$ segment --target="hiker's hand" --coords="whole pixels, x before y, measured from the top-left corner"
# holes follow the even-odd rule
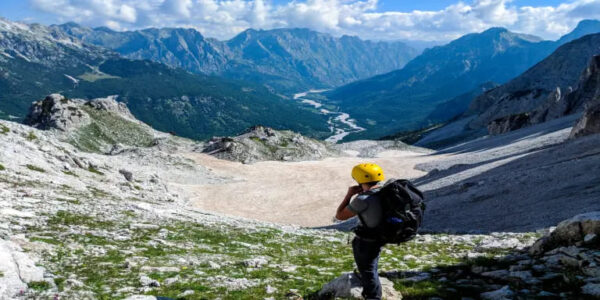
[[[355,195],[362,192],[362,187],[358,185],[354,186],[352,186],[348,188],[348,190],[347,194],[351,196]]]

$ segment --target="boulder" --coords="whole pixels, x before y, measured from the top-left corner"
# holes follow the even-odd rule
[[[528,113],[524,113],[520,114],[512,115],[496,119],[492,121],[488,124],[488,133],[491,135],[497,135],[525,127],[531,125],[530,114]]]
[[[361,295],[362,291],[361,281],[352,273],[346,273],[324,285],[322,289],[318,293],[319,298],[336,298],[363,299]],[[382,283],[383,299],[396,300],[402,299],[402,295],[394,289],[393,284],[391,281],[384,277],[380,277],[381,285]]]
[[[123,117],[126,117],[133,120],[136,120],[134,116],[133,116],[128,108],[125,103],[119,102],[117,100],[117,96],[110,96],[105,98],[99,98],[86,102],[86,105],[90,106],[98,110],[109,111],[117,114]]]
[[[600,133],[600,103],[589,107],[585,111],[583,115],[578,121],[571,131],[570,138],[576,138],[588,135]]]
[[[589,296],[590,296],[596,299],[600,299],[600,284],[589,283],[585,285],[581,288],[582,295],[583,294]]]
[[[80,107],[83,102],[79,100],[70,100],[59,94],[52,94],[40,101],[35,102],[31,105],[30,110],[23,123],[42,130],[56,129],[63,131],[67,131],[68,129],[78,127],[89,124],[91,120],[87,113],[80,109]]]
[[[509,286],[505,286],[502,288],[497,290],[484,293],[480,294],[481,299],[492,300],[505,300],[513,299],[514,293],[510,288]]]
[[[552,233],[541,238],[529,249],[530,254],[535,255],[539,255],[561,246],[570,246],[579,243],[583,243],[586,236],[593,235],[600,235],[600,211],[594,211],[578,215],[570,219],[561,222]]]

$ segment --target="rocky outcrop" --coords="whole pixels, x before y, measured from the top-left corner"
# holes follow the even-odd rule
[[[530,249],[530,254],[535,255],[540,255],[561,246],[581,246],[585,244],[598,247],[600,239],[600,211],[595,211],[578,215],[572,218],[559,223],[556,229],[536,242]]]
[[[69,99],[60,94],[51,94],[42,100],[32,103],[29,113],[25,119],[24,124],[43,130],[56,129],[62,131],[69,131],[90,124],[92,120],[88,112],[85,112],[84,105],[92,109],[99,111],[111,112],[121,117],[138,122],[124,103],[117,102],[117,96],[111,96],[104,98],[99,98],[88,101],[80,99]]]
[[[208,144],[199,150],[204,153],[212,155],[218,158],[245,163],[250,163],[269,160],[291,161],[310,160],[320,159],[326,157],[337,155],[339,153],[326,143],[305,137],[299,134],[288,131],[278,131],[271,128],[260,126],[254,126],[241,135],[234,137],[216,137],[210,140]]]
[[[124,146],[145,147],[157,145],[155,138],[155,131],[147,125],[135,119],[125,104],[117,101],[115,96],[90,100],[74,99],[69,99],[59,94],[52,94],[42,100],[33,103],[24,123],[38,129],[47,130],[55,130],[58,134],[59,138],[72,144],[85,151],[109,154],[117,154],[123,151]]]
[[[529,113],[520,114],[512,115],[500,118],[493,121],[488,125],[488,130],[489,134],[494,135],[498,135],[507,132],[515,130],[521,128],[530,124],[531,120]]]
[[[345,273],[323,286],[321,290],[317,293],[320,299],[342,298],[347,299],[363,299],[361,295],[362,291],[361,281],[352,273]],[[383,299],[394,300],[402,300],[402,295],[394,289],[393,282],[384,277],[379,277],[382,285]]]
[[[71,100],[59,94],[51,94],[42,100],[33,103],[27,116],[24,121],[25,124],[42,130],[57,129],[61,131],[66,131],[69,129],[80,127],[88,124],[91,122],[89,115],[80,109],[83,102],[79,100]]]
[[[488,126],[492,121],[509,116],[527,113],[533,114],[531,123],[541,123],[576,111],[586,101],[569,99],[567,96],[577,89],[582,90],[582,86],[590,86],[586,82],[595,77],[598,61],[594,56],[599,54],[600,34],[593,34],[563,45],[544,60],[509,82],[497,88],[493,89],[474,99],[466,115],[476,115],[476,118],[469,122],[468,128],[475,129]],[[583,95],[578,95],[573,98],[584,99]]]
[[[584,113],[573,128],[570,137],[575,138],[592,134],[596,134],[600,133],[600,104],[589,107]]]

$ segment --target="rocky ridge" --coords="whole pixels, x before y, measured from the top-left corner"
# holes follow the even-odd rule
[[[587,135],[600,133],[600,104],[596,104],[598,105],[589,106],[585,111],[582,117],[579,119],[571,132],[570,137],[575,138],[581,137]]]
[[[310,88],[334,86],[401,68],[407,62],[419,53],[402,42],[383,42],[365,41],[353,36],[336,37],[302,28],[286,29],[260,30],[249,29],[226,41],[221,41],[205,37],[195,29],[177,28],[153,28],[141,30],[120,32],[104,28],[87,28],[74,23],[66,23],[52,28],[88,43],[114,50],[125,57],[136,59],[148,59],[197,73],[209,74],[259,82],[281,90],[294,92]]]
[[[200,148],[199,151],[209,154],[221,159],[225,159],[245,163],[251,163],[259,161],[272,160],[290,161],[315,160],[333,156],[338,156],[339,152],[337,151],[328,143],[305,137],[299,134],[289,131],[278,131],[271,128],[260,126],[255,126],[250,128],[240,135],[233,137],[216,137],[212,139]]]
[[[600,85],[600,61],[598,47],[600,43],[600,34],[591,34],[578,39],[574,40],[560,47],[549,56],[522,74],[503,85],[488,91],[473,99],[467,112],[456,120],[437,130],[435,137],[426,137],[415,144],[422,146],[437,144],[444,144],[448,145],[460,140],[476,138],[488,134],[497,135],[563,117],[570,114],[581,113],[588,106],[593,105],[596,101]]]

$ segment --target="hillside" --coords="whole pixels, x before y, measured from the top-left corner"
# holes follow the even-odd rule
[[[197,73],[216,75],[262,83],[281,91],[294,92],[316,88],[333,87],[400,68],[417,55],[417,51],[400,42],[382,42],[364,41],[356,37],[344,36],[339,38],[305,29],[247,30],[227,41],[220,41],[203,37],[201,33],[193,29],[173,28],[149,29],[120,32],[104,28],[86,28],[72,22],[52,27],[86,42],[111,49],[126,57],[134,59],[148,59]]]
[[[448,44],[429,49],[406,65],[403,69],[346,85],[326,94],[329,99],[356,118],[369,129],[376,129],[370,134],[380,136],[404,130],[416,129],[427,124],[431,121],[445,121],[425,119],[436,105],[470,91],[487,82],[503,83],[525,70],[551,53],[554,48],[553,43],[540,40],[536,38],[513,33],[501,28],[493,28],[481,33],[467,35]]]
[[[328,299],[332,294],[349,295],[353,255],[347,242],[352,234],[333,230],[303,228],[264,222],[265,218],[279,218],[277,223],[296,224],[306,219],[330,216],[350,181],[348,169],[363,157],[340,157],[308,162],[260,162],[248,166],[195,152],[202,144],[155,131],[133,118],[125,106],[111,98],[90,100],[69,100],[53,94],[33,106],[27,122],[43,130],[3,120],[0,125],[0,196],[0,298],[29,299],[60,297],[64,299],[97,298],[154,299],[158,296],[189,299],[222,298]],[[575,299],[598,295],[595,283],[598,240],[594,235],[600,233],[598,214],[588,212],[598,208],[596,184],[584,189],[569,184],[597,183],[599,173],[590,169],[597,158],[598,133],[564,143],[567,123],[561,122],[550,128],[529,127],[504,138],[496,137],[452,150],[455,155],[413,152],[413,148],[382,149],[373,159],[390,169],[389,175],[424,174],[413,165],[429,160],[418,169],[437,168],[418,181],[428,194],[427,226],[451,231],[478,230],[476,234],[424,233],[409,243],[387,246],[379,263],[387,290],[410,300],[425,297],[492,297],[497,294],[524,297],[555,295]],[[566,177],[561,185],[554,185],[555,190],[564,191],[535,209],[520,209],[526,216],[503,215],[506,208],[514,207],[515,201],[495,201],[475,196],[496,185],[458,184],[465,178],[495,182],[497,176],[510,176],[516,171],[545,182],[552,174]],[[460,205],[452,206],[462,211],[445,218],[439,213],[453,213],[439,207],[459,198],[494,204],[496,209],[480,211],[496,215],[474,217]],[[88,129],[93,127],[109,154],[83,152]],[[557,219],[586,210],[587,214],[561,223],[555,231],[539,240],[542,234],[531,231],[555,224]],[[345,151],[374,149],[374,143],[354,142]],[[208,204],[221,208],[230,203],[230,216],[206,210]],[[569,175],[571,170],[591,171],[577,179]],[[490,161],[490,157],[507,156],[510,164]],[[479,151],[475,165],[463,164]],[[237,197],[220,197],[218,192],[235,192]],[[523,233],[487,232],[511,229]],[[533,197],[525,197],[523,204],[537,200]],[[240,218],[241,213],[262,221]],[[257,175],[271,174],[269,181]],[[501,192],[491,197],[511,196]],[[213,201],[199,202],[208,195]],[[453,199],[444,198],[452,194],[461,196]],[[327,169],[327,181],[321,174]],[[569,209],[560,204],[567,200]],[[535,192],[534,188],[517,190]]]
[[[456,110],[449,110],[447,115],[432,112],[434,108],[454,98],[476,90],[483,84],[489,83],[502,84],[516,77],[548,56],[563,43],[580,37],[598,28],[595,21],[585,21],[563,38],[555,42],[542,40],[535,37],[510,32],[502,28],[493,28],[483,32],[464,36],[446,45],[429,49],[406,65],[403,69],[346,85],[326,94],[332,103],[339,106],[358,120],[360,125],[370,129],[362,136],[379,137],[399,132],[418,129],[429,125],[447,121],[456,115]]]
[[[38,25],[29,25],[0,20],[0,72],[0,87],[3,91],[0,97],[0,117],[21,119],[25,116],[30,103],[52,93],[59,92],[68,97],[95,98],[117,95],[119,101],[126,103],[136,117],[160,130],[191,138],[206,139],[216,135],[230,135],[239,133],[251,126],[262,124],[279,129],[289,129],[317,137],[323,137],[329,133],[326,117],[275,94],[264,87],[256,84],[194,74],[150,61],[123,59],[116,54],[95,46],[90,46],[55,29]]]
[[[600,53],[600,34],[592,34],[570,42],[560,47],[548,57],[519,76],[505,84],[482,94],[473,100],[467,112],[458,119],[419,141],[418,145],[450,144],[463,139],[473,138],[488,134],[499,134],[540,123],[546,122],[570,114],[582,112],[586,104],[592,104],[598,92],[599,60],[594,57]]]

